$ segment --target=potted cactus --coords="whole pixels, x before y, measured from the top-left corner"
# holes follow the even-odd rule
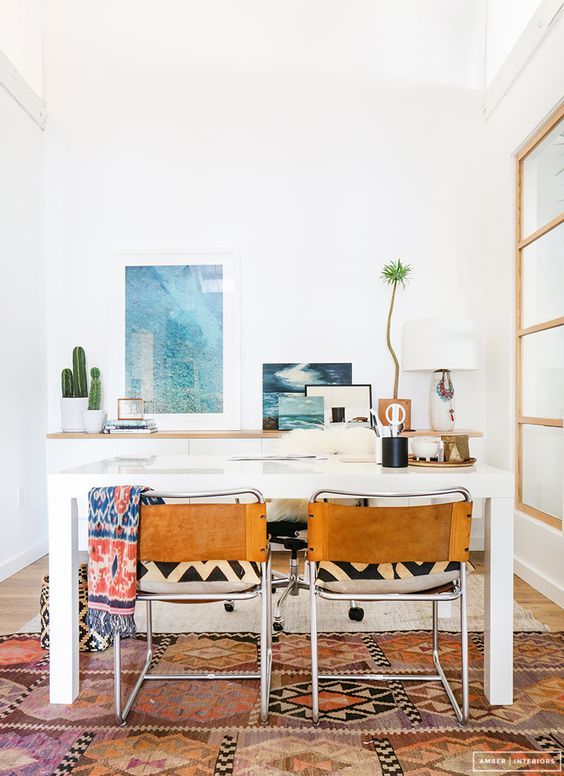
[[[86,366],[84,349],[78,346],[73,349],[72,357],[73,363],[72,370],[68,368],[63,369],[61,375],[61,388],[62,392],[61,405],[62,428],[63,432],[84,432],[83,412],[87,409],[88,401]]]
[[[101,433],[103,429],[106,417],[106,412],[101,409],[102,388],[99,368],[93,366],[90,371],[91,380],[90,385],[88,407],[83,413],[84,429],[87,433]]]

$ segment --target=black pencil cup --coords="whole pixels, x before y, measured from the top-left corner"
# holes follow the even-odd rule
[[[382,463],[383,467],[394,468],[408,467],[408,437],[384,437],[382,440]]]

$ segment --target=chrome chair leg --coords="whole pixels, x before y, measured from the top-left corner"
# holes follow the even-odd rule
[[[122,715],[122,701],[121,678],[121,641],[120,634],[115,634],[113,639],[114,653],[114,708],[116,720],[119,725],[125,725],[126,722]]]
[[[312,709],[312,720],[314,724],[318,724],[319,720],[319,690],[318,667],[317,625],[317,596],[315,587],[316,573],[315,562],[308,562],[309,570],[310,600],[310,637],[311,663]]]
[[[461,724],[465,725],[469,717],[469,667],[468,644],[467,605],[467,569],[465,563],[461,563],[460,585],[461,589],[460,602],[461,643],[462,683],[462,715]]]
[[[151,653],[152,658],[153,646],[153,636],[152,613],[152,601],[147,599],[146,604],[146,618],[147,640],[147,657]]]
[[[271,602],[270,598],[271,582],[270,557],[267,562],[261,564],[261,620],[260,643],[260,686],[261,708],[261,719],[262,723],[267,723],[268,719],[271,667],[272,659],[272,649],[271,645],[272,631],[270,620],[270,614]]]
[[[460,707],[455,697],[452,689],[447,679],[439,659],[438,642],[438,601],[433,599],[433,620],[432,627],[433,649],[433,661],[437,672],[437,676],[440,680],[456,715],[458,721],[462,726],[466,723],[468,715],[468,710],[464,715],[464,667],[463,670],[463,708]],[[462,612],[463,603],[461,595],[460,599]],[[464,654],[462,660],[464,666]]]

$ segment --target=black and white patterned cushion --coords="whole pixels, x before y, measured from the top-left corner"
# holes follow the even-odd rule
[[[451,583],[460,577],[459,562],[425,562],[413,561],[378,564],[355,563],[340,561],[322,561],[318,567],[317,585],[329,591],[339,593],[355,593],[419,592]]]
[[[260,584],[261,579],[259,564],[248,561],[209,561],[175,562],[137,561],[137,586],[139,591],[153,593],[206,593],[241,592]]]

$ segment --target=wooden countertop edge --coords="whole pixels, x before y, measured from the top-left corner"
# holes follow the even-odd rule
[[[138,433],[90,434],[82,432],[59,432],[46,434],[46,439],[171,439],[250,439],[279,438],[285,431],[243,430],[208,431],[192,430],[194,431],[159,431],[155,433]]]
[[[94,434],[66,432],[58,432],[46,434],[46,439],[163,439],[261,439],[278,438],[289,432],[278,430],[267,430],[255,429],[253,430],[220,430],[208,431],[204,430],[182,431],[160,431],[152,434],[148,433],[136,434],[125,433],[107,434]],[[411,437],[426,436],[467,435],[472,438],[483,437],[483,432],[464,429],[456,429],[451,432],[439,432],[428,429],[403,432],[401,436]]]

